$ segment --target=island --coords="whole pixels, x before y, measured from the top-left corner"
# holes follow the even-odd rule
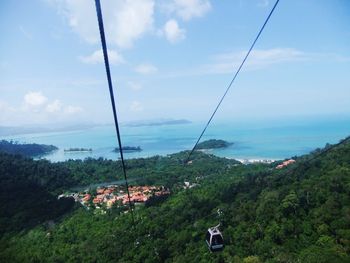
[[[197,145],[196,149],[199,150],[216,149],[221,148],[225,148],[233,144],[233,143],[228,142],[223,140],[212,139],[201,142]]]
[[[75,152],[92,152],[92,148],[70,148],[68,149],[64,149],[65,154],[66,153]]]
[[[18,154],[29,157],[36,157],[51,153],[52,152],[59,149],[56,146],[52,145],[38,144],[34,143],[28,144],[22,144],[14,141],[0,140],[0,151],[3,152],[10,154]]]
[[[0,226],[1,245],[0,262],[178,262],[209,262],[272,262],[341,263],[350,262],[349,245],[350,137],[334,145],[308,154],[284,160],[288,165],[280,169],[276,169],[280,161],[271,164],[255,163],[245,166],[233,159],[223,158],[199,151],[193,153],[190,166],[184,164],[190,151],[185,151],[165,156],[156,156],[141,158],[131,158],[127,161],[129,198],[120,161],[114,161],[101,158],[95,159],[91,158],[54,163],[42,160],[37,161],[17,155],[0,154]],[[215,253],[205,252],[205,234],[208,227],[216,225],[221,219],[226,224],[221,226],[225,244],[224,251]],[[66,242],[75,243],[73,247]]]
[[[123,153],[124,152],[137,152],[142,151],[141,147],[139,146],[135,147],[131,146],[122,146]],[[121,148],[117,147],[112,151],[117,152],[121,151],[120,150],[120,149]]]

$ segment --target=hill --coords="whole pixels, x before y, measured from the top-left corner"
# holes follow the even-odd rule
[[[11,154],[18,154],[26,156],[31,157],[39,156],[47,154],[58,149],[57,147],[52,145],[36,144],[20,144],[16,142],[3,140],[0,140],[0,152],[3,152]]]
[[[54,219],[69,210],[72,204],[57,201],[57,195],[75,187],[82,187],[101,182],[106,183],[123,179],[120,160],[118,162],[102,159],[71,160],[61,163],[51,163],[45,160],[34,161],[21,155],[12,155],[0,152],[0,209],[5,212],[0,214],[0,221],[2,225],[0,233],[14,229],[21,230],[45,221],[49,219]],[[155,157],[144,159],[127,160],[129,178],[136,184],[150,184],[163,185],[172,189],[177,189],[185,181],[195,181],[197,176],[206,171],[210,174],[217,170],[217,166],[222,166],[222,172],[227,165],[232,165],[238,162],[231,160],[226,160],[196,152],[197,161],[188,171],[184,172],[181,162],[185,153],[180,153],[166,157]],[[60,204],[67,204],[67,209],[60,209]],[[210,159],[211,165],[207,164]]]
[[[21,233],[14,232],[1,238],[0,259],[5,262],[33,261],[40,262],[226,262],[350,262],[350,141],[346,140],[335,147],[317,150],[309,155],[296,158],[296,162],[282,169],[275,169],[277,164],[255,164],[243,165],[200,153],[196,153],[192,164],[184,166],[182,161],[187,153],[179,153],[168,158],[158,157],[147,159],[137,159],[130,161],[130,175],[135,177],[145,172],[139,182],[167,183],[173,188],[173,193],[167,200],[149,207],[138,207],[135,212],[135,226],[131,222],[130,213],[122,214],[113,210],[104,215],[99,214],[79,208],[51,226],[41,225]],[[204,240],[206,229],[211,226],[216,225],[220,220],[226,246],[222,253],[209,253]],[[81,170],[93,174],[103,166],[98,167],[96,161],[88,160],[80,163],[69,162],[60,164],[71,172]],[[193,181],[198,180],[198,186],[190,189],[184,189],[180,186],[183,180]],[[217,209],[221,210],[221,216],[217,216]]]

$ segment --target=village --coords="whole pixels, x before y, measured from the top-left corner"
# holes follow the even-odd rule
[[[115,206],[120,207],[128,205],[129,201],[128,195],[124,187],[119,185],[110,185],[103,187],[98,187],[94,190],[87,189],[81,192],[75,193],[70,193],[62,194],[57,198],[59,199],[63,197],[74,198],[75,202],[78,202],[82,205],[88,209],[92,208],[99,209],[109,209]],[[130,201],[135,204],[140,203],[138,204],[145,203],[151,199],[151,198],[155,198],[169,195],[170,191],[166,188],[162,186],[130,186],[129,189],[130,197]]]

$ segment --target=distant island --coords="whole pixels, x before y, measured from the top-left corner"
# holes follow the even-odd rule
[[[189,124],[191,123],[191,121],[184,119],[167,119],[163,120],[157,120],[141,121],[131,122],[124,124],[125,126],[132,127],[151,126],[155,126],[170,125]]]
[[[92,149],[90,148],[71,148],[67,149],[64,149],[65,154],[67,151],[67,153],[72,152],[92,152]]]
[[[212,149],[225,148],[233,144],[233,143],[228,142],[223,140],[212,139],[201,142],[197,145],[196,149],[199,150]]]
[[[22,134],[47,133],[57,132],[72,131],[88,129],[98,126],[97,124],[79,124],[77,125],[69,125],[71,126],[60,125],[47,127],[41,126],[34,126],[36,127],[28,126],[0,126],[0,136],[5,136]]]
[[[255,263],[270,262],[341,263],[350,262],[349,244],[350,170],[350,137],[333,145],[296,158],[284,160],[285,165],[279,169],[281,162],[244,165],[232,159],[223,158],[198,151],[193,153],[190,165],[183,165],[190,151],[162,156],[128,159],[127,164],[129,179],[134,181],[128,185],[130,200],[124,184],[121,162],[104,159],[72,160],[56,163],[41,160],[36,161],[16,155],[0,154],[0,205],[1,239],[0,262],[156,262],[218,262]],[[215,253],[206,252],[205,235],[207,227],[218,223],[221,218],[225,223],[221,228],[225,244],[224,251]],[[134,227],[129,206],[135,207],[134,213],[137,217],[135,234],[127,234]],[[74,241],[74,248],[66,244]],[[82,187],[76,190],[69,190],[73,187]]]
[[[124,152],[131,152],[142,151],[141,147],[139,146],[135,147],[131,146],[122,146],[123,153]],[[119,147],[117,147],[112,151],[117,152],[119,152],[120,148],[119,150]]]
[[[44,155],[52,152],[59,149],[57,147],[52,145],[36,144],[35,143],[31,144],[21,144],[17,142],[4,140],[0,140],[0,151],[3,152],[11,154],[18,154],[29,157],[32,157]]]

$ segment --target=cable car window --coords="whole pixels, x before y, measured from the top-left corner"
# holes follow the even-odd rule
[[[218,245],[223,244],[223,237],[222,239],[221,235],[214,235],[212,238],[212,245]]]
[[[211,236],[209,232],[207,232],[206,237],[207,242],[210,243],[210,238]]]

